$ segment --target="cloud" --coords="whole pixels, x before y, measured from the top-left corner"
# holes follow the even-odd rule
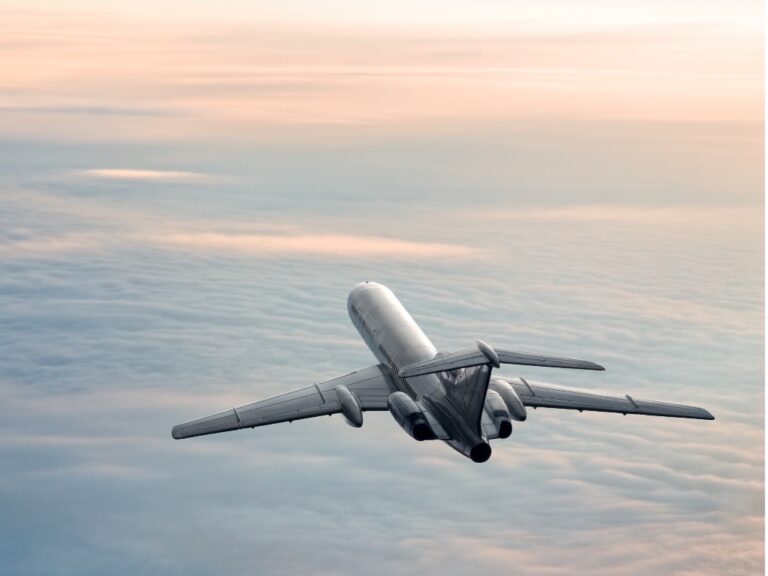
[[[0,240],[0,254],[7,258],[23,258],[31,256],[55,256],[61,254],[91,251],[106,247],[108,243],[112,241],[112,237],[103,235],[84,233],[70,233],[54,236],[34,236],[16,239],[8,239]]]
[[[259,13],[235,22],[217,13],[215,18],[201,16],[199,8],[181,11],[176,18],[91,10],[10,10],[5,13],[4,40],[7,58],[17,64],[6,71],[3,134],[23,137],[59,138],[66,141],[198,141],[206,138],[245,140],[306,136],[307,129],[318,126],[326,132],[353,127],[363,132],[452,124],[467,128],[479,121],[532,118],[668,120],[738,120],[762,123],[760,29],[748,20],[725,22],[721,13],[709,20],[686,21],[678,15],[655,23],[629,18],[608,27],[605,20],[552,22],[552,14],[535,24],[512,18],[487,29],[494,18],[483,19],[483,26],[432,25],[417,29],[409,16],[408,26],[366,22],[349,23],[347,9],[341,21],[320,18],[298,23],[292,13],[288,22]],[[45,113],[45,122],[30,122],[30,113]],[[52,62],[47,56],[54,50],[68,57]],[[149,101],[158,112],[144,113]],[[83,123],[83,115],[99,120]]]
[[[742,397],[760,395],[760,378],[745,371],[756,353],[749,317],[734,323],[724,339],[713,325],[728,318],[735,301],[748,302],[748,293],[728,292],[731,282],[717,274],[701,285],[702,275],[728,261],[733,276],[750,278],[728,251],[709,254],[700,242],[677,244],[679,259],[663,259],[665,243],[657,239],[644,245],[655,257],[642,265],[644,284],[637,286],[636,266],[620,242],[601,242],[600,258],[616,257],[614,267],[583,252],[583,238],[563,229],[555,242],[538,221],[500,228],[476,241],[482,251],[499,244],[515,258],[496,258],[494,267],[468,258],[460,280],[456,266],[420,256],[384,266],[375,258],[286,260],[282,258],[233,259],[209,256],[257,253],[278,234],[221,233],[184,233],[195,240],[182,251],[146,248],[173,244],[152,234],[135,252],[110,243],[98,251],[78,250],[44,259],[15,259],[0,280],[4,319],[0,337],[0,395],[14,400],[1,406],[0,462],[5,474],[0,496],[13,523],[13,533],[2,533],[2,566],[10,573],[44,573],[53,561],[62,572],[93,574],[153,572],[196,576],[222,570],[324,574],[411,574],[415,568],[458,576],[510,566],[521,576],[551,576],[568,571],[601,574],[755,573],[762,564],[762,421],[752,399],[739,410]],[[172,424],[309,384],[375,362],[346,319],[344,300],[350,286],[367,276],[389,283],[436,343],[447,348],[480,334],[501,343],[530,339],[547,348],[610,352],[614,360],[607,375],[569,375],[583,386],[704,404],[720,418],[712,424],[535,410],[507,441],[493,443],[494,457],[485,465],[475,467],[440,443],[413,442],[386,413],[368,414],[362,430],[351,430],[338,416],[179,442],[168,437]],[[457,232],[440,218],[435,224],[413,221],[425,235],[448,240]],[[665,314],[682,298],[691,304],[687,314]],[[612,238],[599,223],[589,225],[594,240]],[[313,235],[294,231],[287,238],[301,238],[301,251]],[[568,382],[569,374],[549,372],[545,379]],[[681,260],[695,264],[670,278]],[[27,209],[43,211],[47,203],[34,201]],[[632,313],[645,294],[651,303]],[[478,221],[466,220],[469,231],[479,230]],[[295,553],[298,538],[305,553]]]
[[[156,236],[150,239],[153,244],[161,246],[185,248],[198,250],[232,252],[263,256],[294,254],[344,257],[349,258],[391,257],[404,258],[478,258],[482,254],[480,250],[460,245],[430,242],[418,242],[386,237],[332,234],[271,235],[259,234],[181,233]]]
[[[96,168],[83,170],[79,173],[85,177],[98,179],[136,181],[157,182],[203,183],[211,181],[212,177],[209,175],[199,173],[182,171],[171,171],[140,169],[110,168]]]
[[[18,259],[28,257],[52,257],[66,253],[103,252],[119,249],[144,248],[232,254],[264,258],[289,255],[352,259],[384,258],[407,259],[457,259],[462,261],[482,259],[486,256],[480,249],[454,244],[411,241],[401,239],[372,236],[330,234],[233,234],[197,232],[155,235],[149,230],[145,233],[130,232],[102,233],[69,233],[53,236],[26,235],[20,238],[10,238],[0,241],[0,254],[7,258]]]
[[[150,117],[159,117],[178,116],[179,112],[173,110],[137,107],[127,107],[61,103],[55,106],[36,105],[18,106],[0,106],[0,111],[10,114],[15,113],[49,115],[55,115],[59,114],[68,115],[93,116],[105,116]]]
[[[759,224],[754,216],[754,210],[738,206],[698,206],[682,205],[660,206],[644,206],[596,204],[564,207],[536,207],[494,211],[486,216],[493,220],[531,220],[577,222],[601,221],[615,223],[656,224],[674,224],[688,226],[700,224],[708,224],[731,225],[734,221],[753,225]]]

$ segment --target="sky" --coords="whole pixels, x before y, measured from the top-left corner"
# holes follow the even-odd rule
[[[760,2],[563,2],[332,2],[10,1],[0,7],[0,504],[0,573],[11,575],[286,573],[354,575],[436,573],[452,576],[504,570],[523,576],[673,574],[752,575],[764,571],[764,327],[763,8]],[[375,362],[346,316],[346,293],[362,279],[390,286],[440,350],[460,349],[479,337],[493,344],[594,360],[608,369],[599,375],[507,366],[500,373],[705,407],[718,418],[712,422],[536,410],[478,466],[438,442],[414,442],[387,413],[366,413],[363,429],[353,430],[338,416],[182,441],[170,439],[173,424],[325,380]]]

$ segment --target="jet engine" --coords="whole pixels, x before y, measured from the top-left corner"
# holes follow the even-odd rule
[[[502,398],[509,411],[511,418],[517,421],[525,421],[527,417],[527,412],[525,406],[514,388],[506,381],[498,379],[492,379],[489,386],[489,392],[494,391]]]
[[[417,441],[432,440],[437,437],[428,422],[426,417],[423,411],[410,396],[401,391],[395,391],[388,398],[388,408],[394,418],[403,429],[412,437]]]
[[[341,411],[346,421],[350,426],[358,428],[363,425],[363,414],[362,409],[356,398],[346,386],[340,385],[335,388]]]
[[[512,425],[510,419],[510,413],[508,408],[501,396],[496,391],[489,389],[486,395],[485,406],[485,410],[493,421],[498,433],[498,437],[503,439],[509,437],[512,432]]]

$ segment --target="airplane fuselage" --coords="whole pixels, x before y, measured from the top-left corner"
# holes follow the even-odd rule
[[[347,304],[349,315],[353,324],[378,361],[389,368],[392,378],[398,389],[412,398],[421,409],[438,423],[451,436],[446,442],[453,448],[476,461],[485,461],[492,455],[490,446],[475,418],[468,418],[461,406],[448,392],[448,388],[456,384],[456,374],[448,373],[422,375],[405,379],[398,376],[399,370],[405,366],[434,358],[438,351],[394,294],[385,286],[372,282],[365,282],[357,285],[350,292]],[[477,392],[485,396],[485,387]],[[488,386],[486,377],[484,386]]]

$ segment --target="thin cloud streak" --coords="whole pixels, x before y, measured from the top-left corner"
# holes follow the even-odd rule
[[[130,232],[122,234],[80,233],[68,233],[56,236],[31,237],[0,242],[0,255],[6,258],[45,257],[68,253],[90,252],[126,248],[179,249],[238,254],[259,257],[271,257],[283,255],[300,255],[364,259],[372,257],[441,259],[456,258],[464,260],[484,258],[484,252],[479,249],[457,244],[413,241],[389,237],[336,234],[305,234],[287,235],[265,234],[228,234],[212,232],[178,233],[153,236],[149,233]]]
[[[165,182],[198,183],[211,181],[212,176],[200,173],[181,171],[171,171],[140,169],[110,168],[95,168],[93,169],[87,169],[80,172],[83,176],[91,178],[113,180],[145,181],[152,182]]]
[[[36,236],[14,240],[0,241],[0,256],[7,258],[23,258],[33,256],[54,256],[66,253],[88,252],[105,247],[107,243],[111,241],[109,237],[96,234],[74,233],[67,233],[55,236]]]
[[[256,255],[293,254],[318,255],[348,257],[368,257],[375,256],[415,258],[477,258],[483,254],[478,250],[467,246],[442,243],[417,242],[385,237],[335,234],[306,234],[289,236],[282,235],[197,233],[195,234],[176,234],[157,236],[152,239],[155,244],[168,247],[173,246],[193,249],[237,252]]]
[[[518,210],[502,210],[487,214],[488,218],[503,220],[541,220],[579,222],[602,221],[628,223],[671,223],[683,225],[729,221],[736,219],[743,223],[747,222],[751,216],[756,224],[760,224],[759,218],[754,216],[756,210],[730,206],[703,207],[691,206],[639,206],[605,205],[583,205],[579,206],[548,208],[522,208]]]

